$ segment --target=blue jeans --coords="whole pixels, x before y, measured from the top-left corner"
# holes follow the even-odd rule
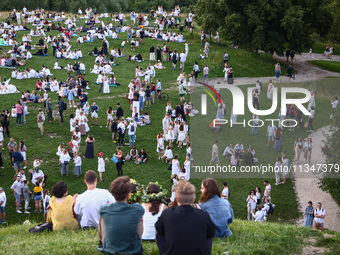
[[[253,134],[257,135],[258,134],[257,131],[257,125],[256,127],[252,127],[252,135],[255,135]]]
[[[21,124],[22,113],[18,114],[20,113],[17,113],[16,124]]]
[[[144,97],[139,97],[139,106],[140,110],[143,110],[144,108]]]
[[[135,135],[134,134],[132,135],[128,135],[129,141],[130,146],[134,146],[135,139]]]
[[[128,35],[127,40],[128,43],[130,37],[130,41],[132,41],[132,34],[130,35]]]
[[[204,75],[203,74],[203,78],[202,82],[204,83],[205,79],[207,84],[208,82],[208,74]]]

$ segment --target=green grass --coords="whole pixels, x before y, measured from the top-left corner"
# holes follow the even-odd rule
[[[327,45],[332,45],[334,47],[334,51],[333,55],[340,55],[340,50],[339,52],[340,46],[340,44],[324,43],[317,42],[315,43],[314,43],[312,47],[313,51],[313,53],[318,53],[323,54],[325,50]]]
[[[75,109],[68,109],[64,114],[66,123],[60,124],[57,116],[55,123],[45,123],[46,136],[40,136],[36,121],[39,104],[29,104],[28,109],[30,113],[27,117],[27,124],[20,126],[15,126],[15,120],[11,117],[11,135],[17,143],[22,139],[27,147],[28,170],[32,167],[33,160],[37,156],[43,160],[42,169],[49,177],[45,189],[50,189],[59,180],[65,181],[69,187],[69,194],[82,193],[86,188],[82,179],[72,176],[73,170],[70,166],[70,177],[60,177],[58,159],[55,154],[58,146],[61,142],[68,143],[70,139],[68,117]],[[133,77],[137,63],[145,69],[149,61],[141,63],[129,62],[124,58],[115,59],[119,66],[112,67],[118,82],[123,84],[117,88],[111,88],[111,93],[107,95],[99,94],[97,85],[93,84],[97,76],[89,73],[89,68],[93,68],[94,57],[87,55],[95,46],[100,47],[101,41],[97,40],[92,43],[76,44],[82,50],[84,58],[80,60],[86,64],[87,72],[85,78],[93,82],[89,91],[89,103],[96,101],[100,108],[98,127],[91,128],[91,132],[96,140],[94,147],[95,153],[104,152],[104,157],[111,157],[115,150],[115,145],[111,141],[111,130],[105,129],[106,121],[106,110],[110,106],[115,107],[117,102],[121,103],[126,116],[130,116],[129,105],[128,101],[121,96],[127,92],[127,86]],[[211,70],[209,77],[222,77],[223,73],[220,67],[225,49],[230,55],[230,60],[234,69],[236,77],[247,76],[274,76],[274,66],[275,62],[269,54],[259,54],[251,53],[241,50],[227,48],[226,43],[211,43],[210,59],[197,59],[200,50],[199,29],[196,29],[193,38],[188,32],[184,31],[184,36],[191,44],[185,70],[187,74],[191,71],[194,61],[198,61],[201,69],[206,62]],[[156,136],[162,129],[161,121],[165,113],[165,103],[156,101],[156,105],[146,109],[150,115],[152,125],[137,128],[137,137],[136,146],[139,151],[143,146],[150,157],[146,164],[138,165],[128,162],[123,166],[124,174],[135,179],[142,184],[147,184],[151,181],[157,181],[170,192],[170,174],[166,165],[157,160],[156,147]],[[286,186],[272,191],[277,206],[271,221],[293,222],[299,216],[295,194],[293,190],[293,183],[290,179]],[[42,222],[42,214],[33,213],[26,215],[15,213],[14,198],[10,189],[13,179],[14,171],[10,164],[6,149],[3,154],[5,169],[1,171],[1,184],[7,195],[7,220],[9,224],[18,224],[27,219]],[[246,204],[245,199],[250,189],[258,185],[264,188],[262,179],[236,179],[230,180],[226,177],[217,180],[220,184],[227,179],[231,194],[231,203],[234,209],[236,218],[245,219],[246,215]],[[317,89],[317,106],[321,108],[317,112],[315,127],[320,127],[327,124],[329,98],[337,87],[332,85],[326,85]],[[175,83],[179,70],[174,71],[171,67],[171,63],[167,62],[165,70],[156,70],[157,76],[162,82],[162,87],[166,89],[174,106],[179,102],[179,98]],[[19,67],[20,71],[27,67],[32,67],[37,70],[41,69],[41,65],[48,66],[58,81],[65,80],[67,76],[66,70],[52,70],[55,60],[49,48],[49,57],[37,58],[27,61],[26,67]],[[111,182],[116,176],[115,164],[108,162],[103,183],[98,183],[99,188],[109,188]],[[35,88],[36,78],[27,80],[12,80],[13,84],[21,91],[31,90]],[[12,95],[0,95],[0,109],[9,109],[19,98],[19,94]],[[255,140],[249,135],[249,131],[236,130],[229,134],[234,143],[237,137],[245,137],[248,141],[243,144],[255,144]],[[145,59],[149,58],[149,48],[151,44],[156,44],[160,42],[150,39],[146,39],[144,45],[140,45],[140,50]],[[82,172],[90,169],[97,170],[97,159],[83,159]],[[260,148],[256,150],[262,161],[273,163],[273,156],[264,160],[266,149],[262,148],[265,143],[265,137],[259,144]],[[181,165],[185,159],[185,150],[175,146],[172,151],[179,154]],[[170,49],[184,50],[184,44],[167,43]],[[199,189],[202,178],[191,179],[197,188],[197,198],[200,194]],[[10,77],[11,71],[6,69],[0,69],[1,78]],[[121,41],[109,39],[110,47],[120,47]],[[53,105],[57,103],[57,97],[56,93],[50,93]],[[81,144],[80,153],[85,153],[85,145],[83,136]],[[60,65],[64,66],[69,62],[74,63],[74,60],[61,60]],[[26,31],[17,33],[19,42]],[[303,137],[307,134],[302,130],[295,133]],[[283,141],[290,146],[293,137]],[[0,54],[8,51],[11,47],[4,47]],[[33,44],[37,43],[39,37],[33,37]],[[125,146],[123,150],[125,155],[129,149]],[[309,84],[308,88],[316,89],[313,84]],[[292,158],[292,152],[288,150],[288,156]],[[9,140],[6,136],[4,143],[6,145]],[[261,98],[261,105],[268,106],[267,102],[263,104]],[[75,44],[75,38],[71,40],[71,44]],[[126,54],[131,54],[128,46]],[[274,183],[273,176],[269,182]],[[105,24],[110,19],[104,19]],[[57,35],[54,30],[51,35]],[[207,152],[210,154],[210,144]],[[33,201],[29,206],[33,207]],[[260,132],[262,138],[264,133]],[[125,38],[125,34],[120,35]],[[5,228],[2,224],[0,228]]]
[[[339,251],[340,232],[330,231],[322,232],[311,229],[282,224],[270,223],[259,223],[236,220],[230,227],[233,233],[232,237],[221,239],[215,238],[212,251],[212,255],[220,255],[226,252],[231,255],[242,254],[257,254],[280,254],[284,255],[293,254],[301,254],[304,246],[313,246],[327,249],[328,254],[337,254]],[[72,231],[65,231],[44,233],[33,235],[28,232],[29,228],[33,227],[36,223],[29,225],[22,225],[10,226],[0,231],[0,236],[2,247],[6,247],[4,254],[12,255],[13,254],[37,254],[100,254],[97,250],[98,238],[96,230],[84,231],[80,230]],[[143,242],[144,255],[159,255],[157,246],[155,242]]]
[[[322,69],[328,70],[329,71],[336,72],[340,73],[340,62],[335,61],[317,60],[312,60],[307,62],[318,67]]]

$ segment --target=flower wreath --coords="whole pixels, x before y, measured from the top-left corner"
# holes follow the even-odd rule
[[[130,179],[130,183],[135,187],[135,192],[130,192],[129,196],[128,203],[131,204],[138,202],[141,202],[144,191],[144,186],[138,183],[137,182],[136,180],[132,179]]]
[[[144,188],[144,193],[142,197],[143,202],[145,202],[145,203],[157,200],[161,201],[163,203],[167,204],[167,191],[163,189],[161,185],[157,182],[153,183],[154,182],[151,182],[147,185],[149,186],[145,189]],[[154,193],[148,194],[148,188],[151,184],[155,184],[159,186],[160,188],[160,192],[158,193]]]

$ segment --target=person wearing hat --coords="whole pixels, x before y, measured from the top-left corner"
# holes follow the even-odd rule
[[[0,187],[0,222],[2,223],[6,223],[6,216],[5,212],[6,200],[7,200],[6,195],[2,187]]]
[[[103,181],[102,174],[104,171],[105,173],[105,168],[106,160],[103,159],[103,152],[100,152],[98,155],[98,167],[99,177],[101,182]]]
[[[312,201],[308,201],[308,204],[305,209],[304,214],[305,219],[304,220],[304,227],[311,227],[313,226],[314,210]]]
[[[17,213],[22,213],[19,209],[20,204],[21,200],[21,194],[23,187],[23,183],[21,183],[21,176],[22,175],[18,174],[16,179],[12,185],[11,188],[14,194],[16,202],[16,205]]]

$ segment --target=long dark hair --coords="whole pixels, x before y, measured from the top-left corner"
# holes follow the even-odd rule
[[[154,200],[150,202],[151,204],[151,208],[150,206],[149,210],[153,216],[157,214],[158,214],[159,210],[159,206],[161,203],[161,201],[159,200]],[[151,184],[148,188],[148,194],[156,193],[156,194],[160,192],[160,188],[159,186],[155,184]]]
[[[205,189],[203,193],[201,194],[199,202],[204,203],[208,201],[210,199],[215,195],[216,195],[219,197],[221,197],[221,192],[217,183],[215,179],[211,178],[204,179],[202,183]]]
[[[20,149],[22,150],[24,146],[24,142],[22,140],[20,141],[21,145]]]

